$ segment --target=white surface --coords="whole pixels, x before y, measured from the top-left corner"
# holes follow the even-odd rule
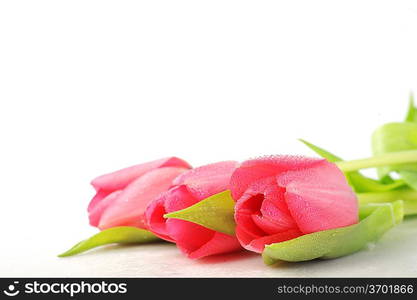
[[[27,249],[16,249],[11,258],[2,262],[0,276],[7,276],[18,277],[22,276],[65,277],[360,277],[417,277],[417,240],[417,217],[407,220],[389,232],[377,244],[372,245],[360,252],[342,258],[331,260],[320,260],[301,263],[279,263],[273,266],[265,266],[260,255],[248,252],[239,252],[231,254],[215,256],[199,260],[190,260],[183,256],[173,244],[162,243],[132,246],[110,246],[97,249],[81,255],[62,259],[53,257],[58,247],[47,244],[43,246],[33,245],[29,241]]]
[[[0,1],[0,231],[2,238],[0,250],[0,276],[416,276],[417,221],[413,219],[388,233],[375,249],[332,261],[306,263],[267,268],[257,255],[233,256],[233,260],[222,262],[223,258],[195,262],[182,257],[173,246],[150,246],[105,250],[67,259],[57,259],[55,255],[96,231],[87,225],[86,205],[94,193],[88,182],[97,175],[137,163],[170,155],[180,156],[196,166],[214,161],[232,159],[240,160],[264,154],[295,153],[313,155],[295,139],[302,137],[348,159],[370,155],[369,138],[374,127],[388,121],[401,120],[405,112],[409,91],[417,88],[417,3],[413,1],[223,1]]]

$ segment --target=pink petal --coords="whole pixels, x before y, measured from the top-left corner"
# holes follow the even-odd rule
[[[272,235],[289,229],[296,228],[296,226],[284,226],[280,223],[280,219],[275,219],[275,220],[264,216],[258,215],[251,215],[252,219],[256,226],[266,233],[266,235]]]
[[[241,249],[241,247],[236,237],[217,232],[214,231],[193,223],[181,220],[173,219],[169,219],[167,222],[167,227],[171,236],[176,242],[178,248],[190,258],[196,259],[211,255],[232,252]]]
[[[243,247],[249,250],[262,253],[265,243],[269,243],[278,242],[298,236],[302,234],[297,227],[296,223],[292,220],[291,216],[279,211],[265,216],[257,214],[249,207],[255,208],[261,206],[260,210],[271,209],[263,207],[265,203],[270,203],[271,201],[264,200],[264,196],[259,194],[245,199],[245,194],[236,204],[236,208],[235,217],[237,226],[236,227],[236,236]],[[271,216],[277,217],[272,220]]]
[[[167,213],[180,210],[190,206],[198,202],[188,191],[188,190],[184,185],[174,187],[163,193],[157,198],[150,203],[146,210],[146,214],[147,226],[150,230],[162,238],[169,241],[174,241],[172,237],[170,237],[167,227],[166,223],[167,219],[162,216]]]
[[[277,184],[286,188],[285,198],[290,212],[301,231],[305,234],[354,224],[358,222],[358,205],[356,197],[352,189],[347,183],[345,176],[336,165],[323,160],[319,165],[304,170],[290,171],[277,176]]]
[[[257,195],[253,196],[249,194],[245,194],[235,205],[235,220],[237,225],[236,230],[239,229],[244,231],[247,237],[256,238],[260,236],[265,235],[265,233],[253,220],[252,216],[258,214],[260,210],[262,203],[264,199],[263,195]]]
[[[197,224],[182,220],[176,219],[168,219],[166,223],[168,235],[175,241],[177,245],[184,253],[189,254],[193,252],[209,241],[215,235],[215,231],[206,228]]]
[[[264,249],[265,246],[268,245],[285,241],[293,239],[298,237],[302,235],[302,233],[297,229],[292,229],[287,231],[278,233],[277,234],[260,237],[261,238],[251,240],[248,244],[242,244],[242,246],[246,249],[254,252],[261,253]],[[239,232],[238,234],[237,232],[237,236],[240,241],[241,239]]]
[[[193,205],[200,201],[192,195],[186,185],[180,185],[172,188],[166,193],[164,194],[165,198],[164,206],[167,212],[172,212],[184,209]]]
[[[236,229],[235,233],[238,240],[241,245],[246,249],[247,249],[247,246],[254,240],[262,237],[263,235],[264,237],[264,233],[257,235],[252,232],[248,232],[247,227],[241,226],[237,226]]]
[[[145,212],[146,220],[147,224],[147,228],[159,237],[167,241],[174,242],[174,241],[168,234],[166,227],[166,221],[167,219],[163,217],[167,212],[164,206],[165,198],[164,193],[161,196],[151,202],[147,208]]]
[[[102,213],[110,206],[115,202],[117,198],[117,197],[123,192],[119,190],[109,194],[94,206],[94,208],[90,210],[89,215],[90,226],[91,225],[97,227],[99,223]]]
[[[197,259],[208,256],[212,255],[228,253],[237,251],[243,249],[236,237],[218,232],[215,232],[214,236],[211,239],[196,250],[188,254],[188,257],[192,259]],[[179,246],[180,248],[184,248],[180,245]]]
[[[144,217],[145,210],[148,204],[162,193],[168,190],[172,185],[173,179],[186,170],[185,168],[165,167],[150,171],[129,184],[117,198],[113,205],[104,211],[98,227],[104,229],[116,226],[121,226],[127,224],[137,224],[138,227],[146,228],[145,215]]]
[[[174,185],[186,185],[191,193],[198,199],[201,200],[210,196],[228,189],[231,175],[237,167],[238,163],[234,161],[226,161],[207,165],[192,169],[184,173],[174,181]]]
[[[165,167],[173,167],[189,169],[192,167],[188,163],[183,160],[176,157],[169,157],[137,165],[126,168],[107,174],[98,177],[94,179],[91,183],[96,190],[112,191],[122,189],[124,189],[129,183],[148,172],[155,169]]]
[[[273,183],[266,187],[265,188],[263,193],[265,198],[263,202],[260,210],[263,215],[273,219],[288,219],[288,218],[292,219],[286,203],[284,195],[285,189],[276,185],[275,178],[272,177]],[[290,223],[293,224],[293,222]]]
[[[88,209],[87,209],[89,213],[94,209],[96,205],[97,205],[105,198],[110,194],[113,192],[109,191],[106,191],[98,189],[95,196],[93,197],[88,206]]]
[[[247,249],[257,252],[261,252],[266,244],[275,243],[294,238],[303,234],[350,225],[356,223],[358,218],[358,210],[356,197],[342,173],[337,166],[322,159],[314,159],[291,156],[274,156],[245,162],[232,174],[231,185],[232,195],[237,202],[235,208],[236,234],[241,244]]]
[[[97,192],[93,199],[90,202],[88,208],[88,212],[91,212],[97,204],[109,194],[116,190],[121,190],[125,188],[129,183],[138,178],[142,176],[146,173],[154,169],[163,167],[167,167],[192,168],[189,164],[182,160],[178,158],[174,157],[165,158],[141,164],[126,168],[107,174],[98,177],[91,182],[91,183]]]
[[[264,235],[286,231],[292,228],[297,228],[297,226],[289,212],[285,201],[284,194],[285,190],[277,186],[274,177],[269,177],[257,181],[249,187],[243,196],[237,201],[235,209],[235,219],[238,227],[243,227],[248,234],[252,234],[254,238]]]
[[[289,170],[295,170],[313,166],[323,159],[308,158],[299,156],[290,156],[278,155],[276,156],[268,156],[245,161],[236,170],[231,177],[230,186],[232,192],[232,196],[236,201],[243,195],[250,185],[259,180],[276,175]]]
[[[176,178],[174,182],[176,186],[164,193],[150,204],[146,212],[146,216],[149,229],[159,236],[167,240],[174,241],[182,252],[192,258],[198,258],[214,254],[218,254],[237,250],[241,247],[236,237],[219,233],[204,227],[197,224],[177,219],[170,218],[165,220],[162,217],[164,213],[176,211],[189,207],[202,200],[212,195],[228,189],[229,185],[230,176],[237,166],[237,162],[221,162],[197,168],[186,172]]]

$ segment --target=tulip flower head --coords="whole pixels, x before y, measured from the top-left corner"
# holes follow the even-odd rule
[[[152,202],[147,209],[146,214],[149,229],[158,236],[168,241],[175,242],[181,251],[191,258],[199,258],[211,255],[230,252],[242,249],[235,236],[222,233],[209,229],[197,224],[182,220],[171,218],[165,219],[164,214],[184,209],[193,205],[204,199],[213,195],[229,189],[230,178],[237,165],[235,161],[228,161],[208,165],[187,171],[176,178],[173,187]]]
[[[344,175],[336,165],[323,159],[317,159],[294,156],[270,156],[246,161],[233,173],[230,184],[232,195],[236,202],[235,210],[236,234],[243,247],[254,252],[262,252],[266,245],[292,239],[305,234],[351,225],[358,222],[358,205],[356,197],[352,189],[348,184]]]
[[[90,224],[101,229],[105,229],[117,226],[132,226],[142,228],[146,228],[146,224],[144,216],[145,209],[149,203],[163,192],[167,191],[173,184],[173,180],[179,175],[192,167],[187,162],[175,157],[170,157],[130,167],[108,174],[103,175],[94,179],[91,183],[96,190],[96,194],[90,203],[88,209]]]

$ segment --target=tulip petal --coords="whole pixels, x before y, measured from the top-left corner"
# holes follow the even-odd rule
[[[271,200],[266,201],[263,194],[259,194],[252,196],[245,194],[236,204],[236,210],[235,217],[237,225],[236,230],[236,236],[243,247],[249,250],[261,253],[266,243],[274,243],[278,241],[283,241],[288,238],[294,238],[302,234],[298,228],[296,223],[292,220],[291,216],[281,212],[275,207],[273,208],[277,211],[272,212]],[[263,216],[256,214],[256,211],[268,211],[267,215]],[[275,215],[274,219],[270,218]]]
[[[342,172],[333,164],[323,160],[320,164],[315,167],[302,170],[286,172],[277,176],[277,184],[286,188],[285,198],[290,212],[301,231],[305,234],[314,232],[351,225],[358,222],[358,205],[356,197],[350,186],[348,185]]]
[[[276,229],[274,233],[280,232],[281,231],[285,231],[291,228],[297,228],[297,224],[294,221],[290,213],[289,212],[287,206],[284,211],[280,209],[273,203],[273,199],[265,198],[262,204],[261,208],[262,218],[267,221],[273,223]],[[262,226],[264,231],[266,231]]]
[[[98,189],[95,196],[93,197],[88,206],[87,212],[88,210],[89,214],[91,211],[95,209],[96,205],[97,205],[105,198],[110,194],[113,192],[111,191],[107,191],[100,189]]]
[[[250,186],[242,197],[237,201],[235,209],[235,217],[237,225],[243,227],[249,235],[253,235],[253,238],[268,234],[273,234],[297,228],[296,224],[293,220],[287,207],[284,196],[285,189],[277,186],[275,177],[269,177],[257,181]]]
[[[282,226],[279,222],[279,219],[274,220],[264,216],[258,215],[252,215],[251,217],[254,223],[263,231],[267,234],[271,234],[270,235],[278,233],[287,230],[292,227],[286,227]]]
[[[89,217],[90,225],[97,227],[100,221],[101,216],[104,211],[115,202],[117,198],[122,192],[123,191],[118,190],[108,195],[103,199],[95,205],[93,209],[89,211]]]
[[[134,180],[142,176],[148,172],[155,169],[165,167],[175,167],[188,169],[192,167],[183,160],[176,157],[169,157],[133,166],[100,176],[94,179],[91,183],[97,192],[96,196],[90,201],[88,208],[88,213],[103,199],[112,192],[116,190],[121,190]]]
[[[176,186],[163,193],[156,199],[151,202],[147,208],[145,213],[147,222],[147,225],[149,229],[160,237],[168,241],[174,242],[173,238],[169,234],[166,223],[167,219],[163,217],[167,213],[177,211],[192,205],[198,202],[188,191],[187,187],[182,185],[180,186]]]
[[[122,226],[134,224],[139,227],[146,228],[144,213],[148,204],[162,193],[168,190],[172,185],[173,179],[186,170],[183,168],[169,167],[165,167],[150,171],[128,185],[117,198],[113,205],[104,211],[98,227],[104,229],[116,226]]]
[[[229,187],[230,177],[238,165],[238,163],[234,161],[225,161],[211,164],[192,169],[177,177],[174,182],[175,185],[186,185],[190,192],[198,199],[204,199],[210,196],[221,192],[230,188]]]
[[[265,196],[259,194],[253,196],[249,194],[245,194],[244,196],[239,199],[235,206],[235,219],[237,227],[236,228],[236,234],[239,229],[245,233],[245,237],[249,238],[252,237],[252,239],[260,236],[265,235],[265,232],[256,225],[251,215],[257,214],[259,211]]]
[[[184,185],[180,185],[172,188],[166,193],[164,195],[166,199],[164,205],[167,213],[178,211],[196,204],[199,200],[194,197],[190,192],[188,188]]]
[[[198,249],[210,240],[211,240],[215,233],[215,231],[208,229],[197,224],[182,220],[174,219],[167,219],[166,223],[169,236],[174,240],[181,251],[188,255]]]
[[[147,224],[147,228],[159,237],[167,241],[172,242],[176,242],[168,235],[166,227],[166,220],[164,216],[166,212],[164,205],[165,200],[164,196],[161,196],[151,202],[147,208],[145,214]]]
[[[259,238],[263,236],[265,236],[265,234],[257,235],[247,230],[247,227],[243,226],[237,226],[235,232],[236,232],[236,236],[242,247],[244,247],[246,250],[248,245],[254,240]]]
[[[191,167],[188,163],[183,160],[176,157],[169,157],[137,165],[126,168],[107,174],[98,177],[94,179],[91,183],[97,190],[99,189],[111,191],[125,188],[129,183],[138,178],[142,176],[148,172],[155,169],[165,167],[173,167],[189,169]]]
[[[176,212],[191,207],[202,200],[214,195],[228,190],[229,186],[230,177],[237,165],[237,162],[227,161],[204,166],[188,171],[177,177],[174,181],[175,186],[160,196],[161,199],[155,200],[148,208],[146,214],[149,228],[159,236],[168,240],[175,241],[179,249],[191,258],[198,258],[210,255],[228,252],[240,249],[241,247],[235,236],[227,235],[188,221],[172,218],[167,218],[164,225],[160,215],[165,212],[169,213]]]
[[[152,170],[165,167],[175,167],[188,169],[192,168],[188,163],[181,159],[176,157],[168,157],[137,165],[122,169],[114,172],[99,176],[91,181],[91,185],[95,188],[97,192],[93,199],[90,202],[88,206],[88,212],[92,211],[97,204],[111,193],[115,191],[124,189],[128,184]]]
[[[255,239],[251,240],[247,245],[243,244],[242,246],[246,249],[254,252],[261,253],[266,245],[277,243],[293,239],[298,237],[303,234],[297,229],[292,229],[287,231],[278,233],[271,235],[265,236]],[[238,235],[239,240],[241,240],[239,237]]]
[[[235,236],[232,236],[218,232],[215,232],[214,236],[211,239],[196,250],[188,254],[188,257],[192,259],[197,259],[208,256],[213,255],[233,252],[241,249],[243,250],[239,242]]]
[[[237,201],[253,183],[259,180],[276,175],[289,170],[296,170],[313,166],[323,160],[322,159],[310,158],[295,156],[275,155],[277,156],[268,156],[245,161],[236,170],[233,174],[230,181],[230,188],[232,192],[232,197]]]
[[[236,237],[214,231],[191,222],[175,219],[167,219],[167,227],[170,235],[176,242],[178,248],[190,258],[195,259],[201,258],[206,256],[230,252],[239,250],[241,247]]]

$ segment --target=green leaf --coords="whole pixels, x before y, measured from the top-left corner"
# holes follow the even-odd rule
[[[405,120],[407,122],[413,122],[417,123],[417,109],[414,104],[414,98],[412,92],[410,95],[409,102],[409,106],[407,114]]]
[[[404,157],[407,155],[407,151],[412,151],[417,149],[417,110],[414,104],[413,96],[411,93],[410,98],[408,111],[404,122],[400,123],[389,123],[377,128],[373,134],[372,139],[372,146],[374,155],[380,155],[396,153]],[[378,175],[382,178],[386,177],[391,172],[397,172],[408,186],[417,190],[417,163],[414,161],[409,161],[409,163],[401,164],[392,164],[385,166],[378,167]]]
[[[403,204],[401,200],[396,202],[376,205],[373,207],[368,205],[362,213],[364,219],[358,223],[350,226],[307,234],[291,240],[266,246],[263,252],[263,259],[266,264],[272,264],[278,261],[286,261],[293,262],[313,260],[318,258],[325,259],[332,259],[350,254],[360,250],[368,244],[377,240],[387,231],[401,221],[403,217]]]
[[[333,162],[342,161],[343,159],[331,153],[326,150],[315,145],[303,139],[299,139],[299,141],[300,141],[315,152],[322,157],[326,159],[330,162]]]
[[[400,180],[393,180],[388,177],[391,182],[389,183],[384,183],[374,179],[365,176],[360,173],[355,171],[356,172],[351,172],[347,173],[348,180],[354,188],[355,192],[383,192],[392,190],[397,189],[404,186],[405,184],[404,180],[398,179]]]
[[[361,204],[359,208],[359,220],[361,221],[365,219],[371,215],[377,209],[383,207],[392,207],[392,215],[395,220],[395,224],[399,224],[403,219],[404,215],[404,203],[402,200],[398,200],[391,203],[375,203]]]
[[[406,184],[415,190],[417,190],[417,172],[415,171],[400,170],[398,172],[401,177]]]
[[[390,180],[389,183],[383,183],[377,180],[372,179],[367,177],[363,175],[357,171],[353,171],[349,172],[344,172],[348,182],[356,192],[381,192],[396,189],[405,185],[404,181],[400,180]],[[302,139],[299,140],[319,155],[324,158],[331,162],[338,162],[343,161],[341,158],[317,146]],[[388,180],[391,178],[385,178]]]
[[[402,123],[388,123],[376,129],[372,136],[372,149],[375,156],[379,156],[385,154],[399,152],[400,156],[402,152],[406,156],[411,150],[417,150],[417,123],[404,122]],[[377,168],[378,174],[380,178],[384,177],[393,171],[408,171],[417,172],[417,163],[411,163],[391,164],[387,166],[382,166]],[[407,177],[402,179],[407,180]]]
[[[65,257],[75,255],[100,246],[117,243],[122,244],[147,243],[159,240],[154,234],[146,230],[134,227],[122,226],[120,227],[115,227],[104,230],[96,234],[89,238],[78,243],[70,249],[62,254],[58,255],[60,257]]]
[[[399,200],[403,200],[404,204],[404,215],[412,215],[417,214],[417,191],[409,188],[403,188],[405,189],[394,190],[385,192],[367,193],[356,193],[359,202],[361,206],[364,205],[378,203],[384,203],[393,202]]]
[[[164,215],[165,218],[175,218],[195,223],[207,228],[230,235],[235,235],[234,207],[235,203],[231,196],[230,190],[228,190],[209,197],[185,209],[178,211],[169,213]]]

